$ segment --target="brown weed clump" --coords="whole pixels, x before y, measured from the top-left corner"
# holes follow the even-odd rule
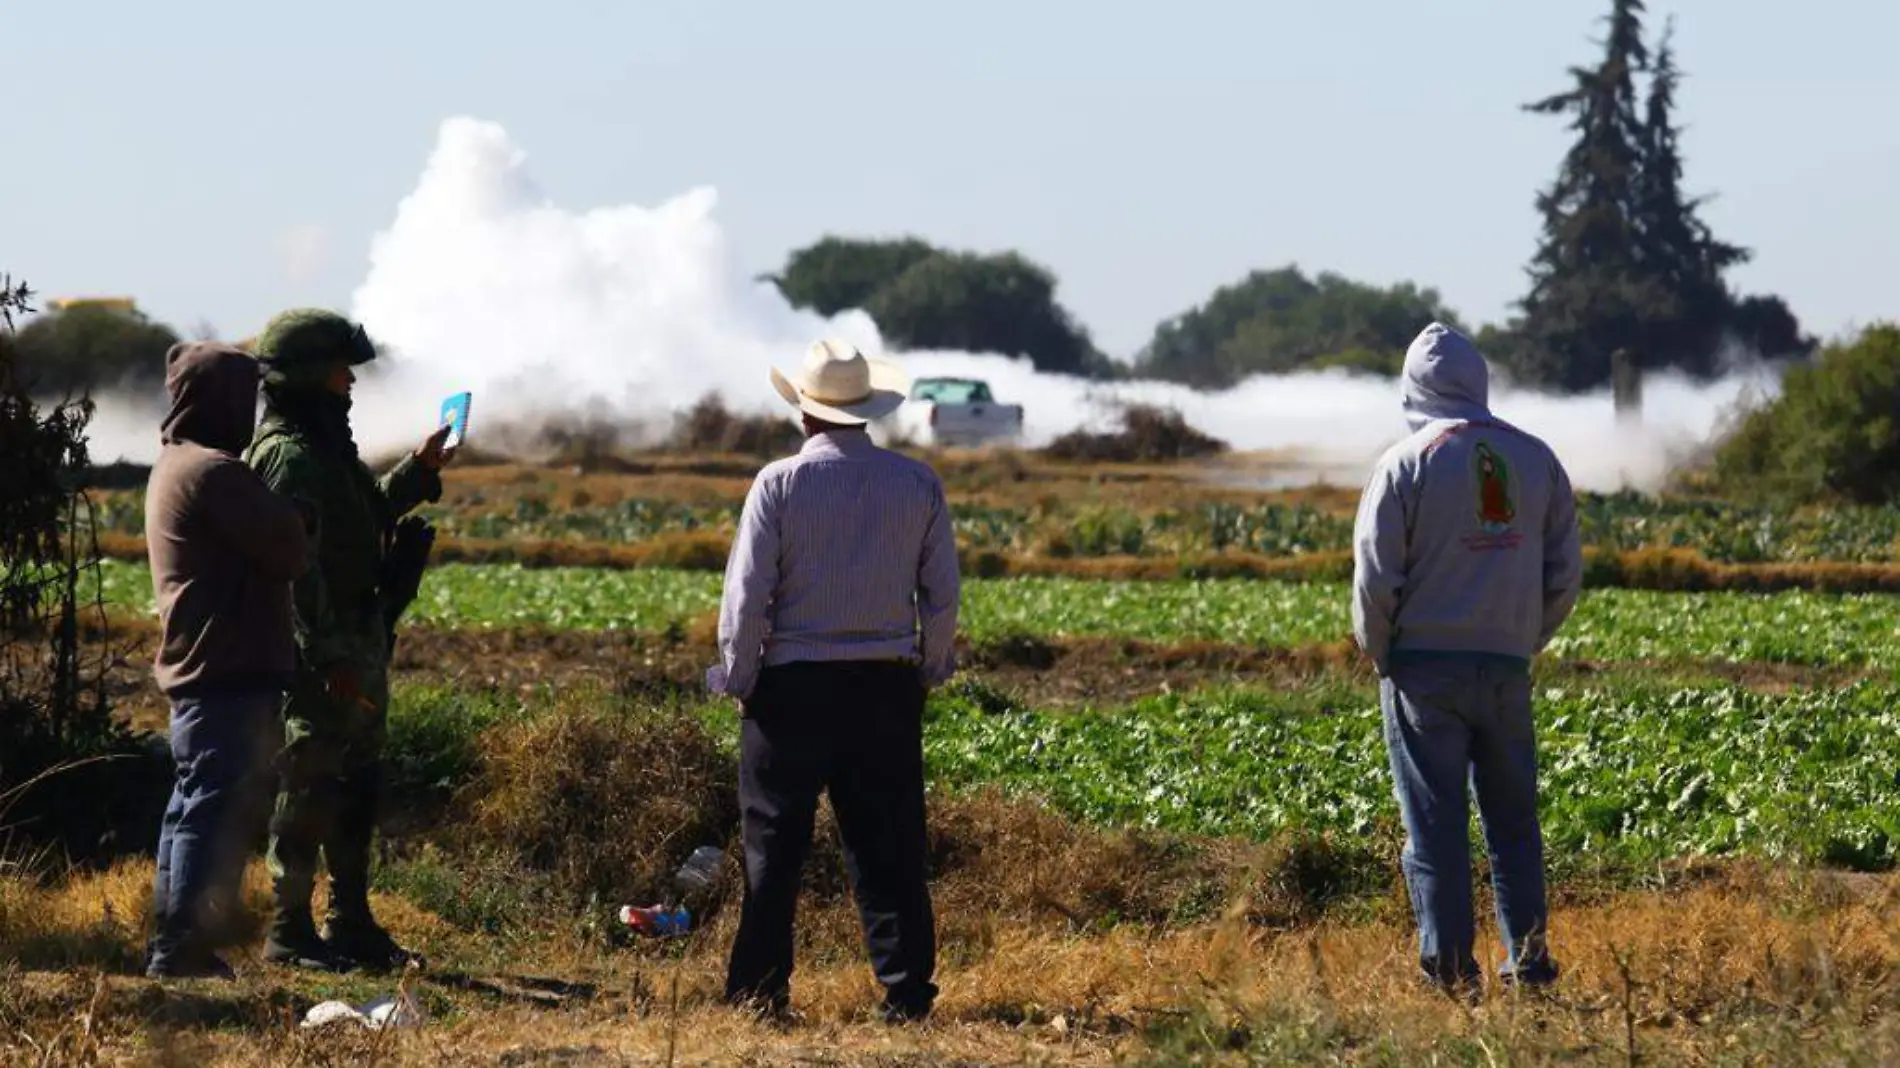
[[[499,848],[528,869],[548,876],[553,887],[577,905],[649,902],[668,895],[671,875],[696,846],[726,844],[737,824],[735,765],[704,726],[688,713],[666,707],[619,707],[601,709],[572,707],[487,732],[481,739],[482,760],[462,844],[475,849]]]
[[[932,802],[931,849],[939,899],[946,916],[985,916],[988,922],[1059,918],[1079,929],[1097,929],[1123,923],[1159,927],[1201,923],[1234,913],[1261,927],[1309,925],[1349,902],[1382,899],[1391,880],[1389,860],[1376,844],[1318,835],[1287,835],[1264,843],[1235,839],[1208,839],[1152,830],[1095,828],[1073,822],[1037,803],[989,790]]]
[[[1133,403],[1122,410],[1122,429],[1112,432],[1094,432],[1078,429],[1058,437],[1045,448],[1045,454],[1056,459],[1093,462],[1152,463],[1195,458],[1217,454],[1227,450],[1227,444],[1190,426],[1178,410]]]
[[[737,413],[728,408],[718,393],[708,393],[676,419],[665,448],[672,452],[733,454],[763,457],[778,456],[797,451],[802,436],[798,426],[785,415],[774,413]]]

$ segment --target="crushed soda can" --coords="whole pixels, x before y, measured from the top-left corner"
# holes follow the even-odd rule
[[[669,909],[663,906],[642,907],[626,905],[619,908],[618,917],[622,924],[639,934],[657,937],[678,937],[686,934],[691,930],[692,916],[684,906]]]

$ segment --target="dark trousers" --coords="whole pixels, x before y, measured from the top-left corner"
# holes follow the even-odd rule
[[[170,716],[170,744],[175,766],[174,787],[161,825],[154,888],[155,937],[152,946],[153,959],[163,965],[178,956],[202,955],[229,941],[240,904],[241,876],[245,860],[265,822],[271,783],[271,757],[278,743],[280,690],[264,689],[175,700]]]
[[[874,973],[886,990],[886,1008],[910,1015],[927,1013],[934,998],[935,927],[928,887],[922,728],[925,689],[914,665],[892,662],[808,662],[765,668],[747,705],[742,726],[739,793],[747,879],[739,928],[730,959],[726,998],[777,1010],[788,1003],[796,902],[821,789],[829,794]]]

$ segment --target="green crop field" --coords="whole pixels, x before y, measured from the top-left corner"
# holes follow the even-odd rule
[[[1544,689],[1538,704],[1545,834],[1559,866],[1600,861],[1637,866],[1674,857],[1739,853],[1877,869],[1893,866],[1900,843],[1900,687],[1870,685],[1768,696],[1742,688],[1668,689],[1623,679],[1616,688]],[[1023,709],[967,685],[934,701],[928,757],[940,783],[963,785],[998,782],[1051,799],[1067,812],[1101,823],[1263,838],[1296,829],[1394,837],[1397,817],[1387,775],[1376,694],[1369,689],[1329,686],[1285,693],[1238,687],[1159,696],[1123,707],[1056,713]]]
[[[1342,508],[1276,500],[1253,504],[1205,502],[1146,508],[1102,502],[1041,506],[954,503],[953,512],[957,543],[966,549],[1021,553],[1054,546],[1079,558],[1118,555],[1161,556],[1234,550],[1279,557],[1349,549],[1354,516]],[[1687,549],[1724,563],[1900,562],[1900,508],[1867,506],[1793,511],[1707,500],[1624,494],[1580,494],[1577,511],[1584,545],[1608,550]],[[481,503],[424,509],[445,536],[483,539],[545,539],[625,545],[663,534],[698,532],[732,533],[740,504],[687,503],[660,497],[634,497],[607,504],[556,507],[545,495],[530,495],[502,504]],[[138,534],[143,522],[141,494],[129,493],[113,497],[100,508],[104,528]]]
[[[1900,644],[1900,597],[1882,595],[1671,593],[1591,590],[1549,651],[1554,659],[1614,664],[1613,683],[1545,688],[1539,702],[1549,840],[1558,856],[1639,865],[1685,855],[1747,853],[1872,868],[1892,866],[1900,842],[1900,688],[1890,681],[1768,695],[1742,686],[1676,688],[1644,678],[1645,665],[1693,662],[1892,671]],[[1262,838],[1293,829],[1391,836],[1394,818],[1379,734],[1376,693],[1362,684],[1323,678],[1285,692],[1250,687],[1245,677],[1210,676],[1203,688],[1110,706],[1058,712],[1027,707],[968,676],[934,698],[929,756],[940,789],[1002,784],[1095,824]],[[1227,580],[1136,582],[1019,578],[966,581],[961,632],[971,639],[1099,637],[1293,647],[1342,641],[1349,632],[1347,585]],[[411,623],[439,628],[676,631],[717,609],[721,577],[710,572],[445,565],[431,572]],[[104,569],[106,600],[134,611],[150,611],[146,570],[113,562]]]
[[[1574,618],[1550,647],[1558,657],[1611,660],[1681,659],[1889,669],[1900,655],[1900,599],[1890,595],[1688,593],[1606,589],[1586,592]],[[1293,647],[1342,640],[1349,635],[1349,589],[1345,584],[1207,580],[1168,582],[1122,582],[1052,578],[966,579],[961,631],[975,641],[1020,634],[1047,637],[1106,636],[1165,642],[1188,640]],[[554,568],[532,569],[509,565],[446,565],[431,571],[410,622],[437,626],[657,630],[684,624],[717,609],[721,576],[710,572]],[[112,604],[142,613],[153,610],[148,574],[141,565],[110,562],[104,569],[105,598]]]

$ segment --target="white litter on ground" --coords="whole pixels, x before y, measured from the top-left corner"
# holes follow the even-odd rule
[[[353,1006],[341,1000],[326,1001],[311,1008],[300,1025],[304,1028],[316,1028],[340,1022],[354,1022],[373,1030],[389,1027],[406,1028],[420,1026],[427,1018],[421,1007],[411,996],[405,993],[395,997],[386,997],[375,999],[360,1006]]]

